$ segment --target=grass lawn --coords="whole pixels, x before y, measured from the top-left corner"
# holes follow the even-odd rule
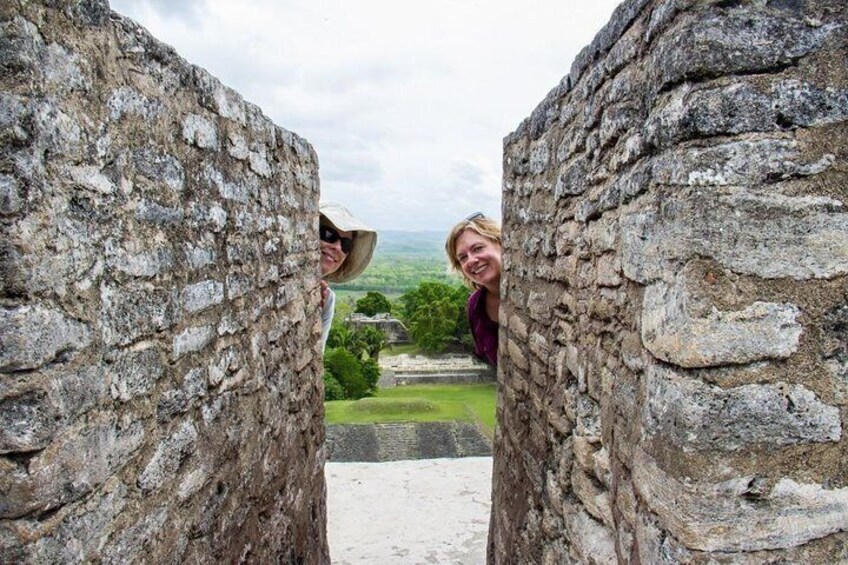
[[[325,401],[325,419],[327,424],[356,424],[394,422],[464,421],[478,423],[491,439],[495,425],[496,383],[489,384],[459,385],[420,385],[389,388],[380,390],[377,396],[356,401]]]

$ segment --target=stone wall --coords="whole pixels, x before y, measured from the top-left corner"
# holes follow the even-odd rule
[[[455,421],[448,422],[396,423],[339,425],[328,425],[326,429],[326,446],[327,460],[335,462],[383,462],[403,460],[492,456],[491,441],[476,424]]]
[[[358,329],[364,327],[372,327],[385,333],[387,344],[393,345],[396,344],[411,343],[413,341],[409,337],[407,329],[401,321],[390,316],[392,315],[385,313],[379,313],[371,317],[361,313],[352,313],[345,318],[345,324],[354,329]]]
[[[190,65],[131,21],[110,12],[106,1],[4,2],[0,8],[0,350],[0,562],[254,562],[327,563],[322,442],[324,438],[317,303],[317,245],[310,245],[317,226],[317,155],[306,141],[274,125],[256,108],[201,69]]]
[[[566,77],[504,143],[504,299],[501,310],[499,427],[496,437],[491,563],[831,563],[848,561],[848,438],[844,437],[848,407],[848,11],[845,0],[627,0],[577,59]]]
[[[383,388],[421,384],[480,384],[496,382],[496,373],[492,367],[469,354],[448,353],[439,355],[415,355],[403,354],[380,357],[379,364],[381,372],[379,386]]]

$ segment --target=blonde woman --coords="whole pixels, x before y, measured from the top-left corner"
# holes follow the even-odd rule
[[[468,320],[475,347],[475,355],[492,365],[497,367],[498,335],[498,312],[500,301],[501,256],[502,252],[500,224],[478,212],[461,221],[451,230],[445,246],[448,257],[454,270],[460,273],[464,280],[474,291],[469,298],[467,305]]]

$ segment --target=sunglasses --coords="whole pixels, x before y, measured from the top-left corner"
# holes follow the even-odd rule
[[[330,244],[337,242],[335,241],[340,241],[341,250],[346,254],[350,253],[353,247],[354,242],[353,238],[343,237],[333,228],[322,224],[319,229],[320,240]]]
[[[465,218],[466,221],[472,221],[478,219],[484,219],[485,217],[483,213],[478,211],[472,214]]]

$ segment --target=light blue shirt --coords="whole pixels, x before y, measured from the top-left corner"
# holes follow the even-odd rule
[[[325,300],[322,315],[322,353],[325,348],[334,314],[335,296],[334,292],[330,289],[328,289],[328,294]]]

